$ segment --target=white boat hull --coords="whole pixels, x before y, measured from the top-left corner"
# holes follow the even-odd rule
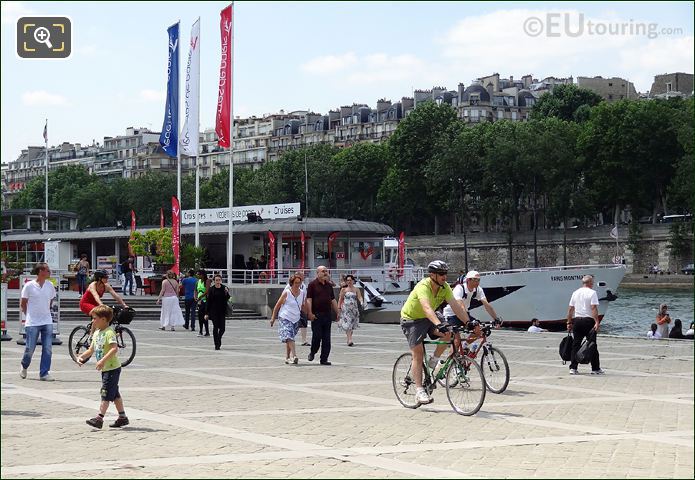
[[[481,272],[481,287],[485,290],[486,296],[498,315],[504,320],[504,326],[519,327],[528,327],[532,318],[538,318],[543,328],[564,329],[569,302],[572,292],[581,286],[581,278],[588,273],[594,276],[594,286],[599,298],[599,314],[601,318],[605,315],[610,301],[614,300],[617,290],[626,270],[625,265],[591,265],[587,266],[552,267],[533,269],[524,269],[493,272]],[[400,311],[409,294],[408,290],[375,292],[376,287],[364,281],[365,295],[367,302],[365,321],[379,323],[399,323]],[[469,311],[472,316],[481,320],[488,320],[489,316],[480,303],[474,300]]]

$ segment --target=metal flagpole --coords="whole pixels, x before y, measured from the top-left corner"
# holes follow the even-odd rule
[[[307,159],[307,154],[305,150],[305,157],[304,161],[305,171],[305,186],[306,208],[305,215],[308,219],[309,215],[309,201],[308,180]]]
[[[179,202],[179,210],[182,204],[181,189],[181,148],[180,139],[177,139],[177,198]],[[180,86],[180,39],[180,32],[179,34],[179,44],[177,48],[177,70],[178,68],[177,77],[177,90],[179,93],[179,99],[177,99],[177,105],[178,109],[177,116],[177,123],[176,127],[178,133],[179,130],[179,126],[178,122],[181,118],[180,111],[181,113],[180,96],[181,91]],[[179,236],[179,245],[180,243],[180,234]]]
[[[231,283],[233,264],[233,180],[234,175],[233,166],[233,152],[234,126],[233,121],[234,117],[233,113],[234,65],[233,67],[234,57],[234,21],[235,17],[234,10],[234,2],[231,2],[231,8],[232,16],[231,20],[230,39],[230,69],[231,75],[230,100],[230,110],[229,127],[230,131],[229,148],[230,159],[229,178],[229,211],[228,234],[229,240],[228,245],[228,283]]]
[[[45,130],[44,128],[45,150],[45,216],[44,231],[48,231],[48,176],[49,166],[48,147],[47,120],[46,118]]]
[[[197,72],[198,76],[197,101],[197,114],[198,122],[196,126],[196,133],[198,136],[198,140],[196,143],[197,147],[195,155],[195,167],[196,171],[195,186],[195,246],[200,247],[199,230],[199,184],[200,180],[199,173],[199,153],[200,123],[199,119],[200,105],[200,69],[198,65]],[[201,38],[202,34],[200,30],[198,32],[198,49],[200,47]],[[199,16],[197,21],[201,21]]]

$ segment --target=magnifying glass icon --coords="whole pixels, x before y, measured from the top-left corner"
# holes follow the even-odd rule
[[[50,41],[50,31],[44,27],[40,27],[35,30],[33,35],[36,42],[45,44],[50,48],[52,49],[52,44]]]

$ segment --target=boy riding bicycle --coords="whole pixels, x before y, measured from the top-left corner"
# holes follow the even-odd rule
[[[96,354],[96,369],[102,372],[101,402],[98,415],[86,421],[87,424],[98,429],[102,429],[104,416],[111,401],[115,405],[119,415],[115,422],[108,426],[115,428],[121,427],[130,424],[125,412],[118,386],[121,370],[121,364],[118,358],[118,348],[115,331],[109,326],[113,316],[113,310],[109,307],[102,304],[92,309],[91,314],[95,330],[92,336],[92,341],[89,349],[77,357],[77,362],[81,367],[92,354]]]
[[[467,312],[454,298],[451,288],[447,282],[448,265],[444,261],[435,260],[428,265],[428,271],[429,275],[418,283],[411,292],[401,311],[401,328],[408,341],[412,356],[412,378],[416,385],[416,399],[421,404],[427,404],[433,401],[423,387],[423,371],[422,371],[424,352],[423,340],[427,334],[437,336],[447,341],[451,339],[447,324],[441,322],[434,310],[446,300],[451,306],[454,313],[466,324],[469,319]],[[431,367],[436,364],[447,345],[438,345],[430,362]]]

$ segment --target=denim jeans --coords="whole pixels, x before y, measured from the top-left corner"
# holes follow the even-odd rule
[[[195,330],[196,320],[195,321],[196,313],[196,303],[195,299],[191,298],[192,299],[185,299],[185,310],[184,321],[185,319],[184,327],[188,328],[190,324],[190,330]]]
[[[26,342],[25,349],[21,364],[24,369],[28,368],[31,362],[34,351],[36,347],[39,335],[41,335],[42,351],[40,366],[40,377],[45,377],[49,372],[51,366],[53,323],[39,326],[29,326],[25,327],[25,332],[26,336],[25,341]]]
[[[125,281],[123,285],[122,290],[123,294],[125,295],[129,285],[129,294],[133,296],[133,273],[131,272],[127,272],[123,275],[125,276]]]

